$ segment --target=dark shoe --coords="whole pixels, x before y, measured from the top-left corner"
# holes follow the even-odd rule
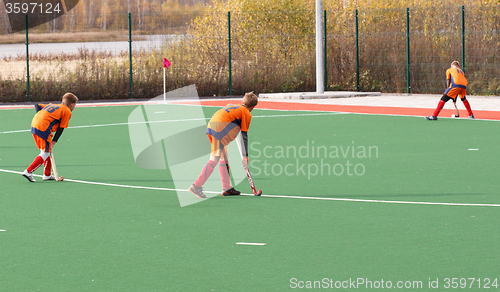
[[[224,188],[223,191],[221,195],[222,196],[235,196],[240,195],[240,192],[234,189],[235,188],[231,188],[226,190]]]
[[[475,119],[474,116],[475,115],[472,115],[468,116],[468,119]]]
[[[196,195],[199,198],[208,198],[204,195],[202,187],[198,187],[194,184],[192,184],[192,185],[189,189],[189,191]]]
[[[426,116],[425,119],[428,120],[437,120],[437,117],[435,117],[432,115],[430,116]]]

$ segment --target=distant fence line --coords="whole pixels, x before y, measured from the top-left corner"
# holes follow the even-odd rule
[[[102,99],[150,98],[163,94],[162,58],[166,57],[173,62],[167,73],[167,91],[195,83],[201,96],[226,95],[240,95],[247,91],[270,92],[315,91],[315,53],[314,30],[309,30],[301,36],[301,45],[295,47],[294,35],[264,32],[256,36],[257,47],[250,52],[246,48],[248,35],[241,35],[241,25],[246,19],[259,17],[257,13],[247,12],[220,13],[217,17],[202,12],[191,14],[152,14],[139,18],[133,14],[112,16],[93,15],[94,23],[76,22],[75,16],[67,15],[23,33],[9,34],[5,14],[0,16],[0,51],[12,50],[12,46],[7,44],[25,42],[27,48],[19,53],[0,59],[0,102],[55,100],[70,90],[83,99],[95,100]],[[500,41],[500,23],[495,19],[499,12],[499,6],[475,7],[451,5],[442,9],[447,17],[432,8],[354,10],[341,13],[325,11],[325,90],[377,91],[407,93],[442,93],[446,85],[444,73],[453,59],[463,63],[469,82],[468,94],[493,95],[500,94],[499,58],[497,52]],[[26,54],[32,42],[43,42],[48,40],[55,42],[67,41],[76,42],[90,41],[103,42],[103,49],[75,49],[75,44],[59,43],[68,50],[63,53],[50,51]],[[216,32],[203,32],[205,39],[196,34],[196,19],[205,17],[219,19]],[[135,48],[133,43],[152,38],[151,34],[164,39],[158,46]],[[120,48],[111,52],[104,41],[113,41]],[[314,23],[314,12],[310,11],[310,20]],[[104,19],[111,20],[103,26]],[[293,50],[285,47],[294,45]]]

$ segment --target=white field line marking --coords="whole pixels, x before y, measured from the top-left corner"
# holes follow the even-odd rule
[[[109,186],[126,188],[143,189],[155,190],[172,191],[184,191],[188,192],[190,190],[179,189],[163,188],[155,187],[135,186],[129,185],[115,184],[98,182],[86,181],[70,179],[64,178],[64,181],[79,183],[96,185]],[[0,169],[0,172],[3,172],[17,174],[21,174],[22,176],[22,172]],[[220,192],[203,191],[206,193],[209,193],[220,194]],[[32,174],[37,177],[42,177],[42,175]]]
[[[360,113],[356,112],[328,111],[329,112],[337,114],[350,114],[363,115],[384,116],[407,117],[424,117],[419,115],[392,114],[384,113]],[[256,108],[259,110],[279,111],[290,112],[296,111],[311,112],[325,112],[321,110],[298,110],[294,109],[292,110],[282,109],[260,108]],[[381,105],[344,105],[346,106],[355,106],[378,107],[386,107],[405,108],[409,109],[406,107],[397,106]],[[500,121],[497,119],[474,119],[474,121]],[[172,103],[177,105],[194,106],[201,106],[194,104]],[[221,107],[216,105],[200,105],[205,107]],[[410,109],[433,109],[431,108],[408,108]],[[449,117],[444,117],[444,116],[440,118],[449,119],[456,119]],[[279,101],[270,101],[273,102],[281,102]],[[306,104],[314,104],[312,103],[303,103]],[[334,105],[339,105],[344,106],[339,104]],[[492,112],[497,112],[496,110]],[[323,104],[326,105],[328,104]]]
[[[209,120],[212,118],[194,118],[192,119],[183,119],[169,120],[153,121],[149,121],[128,123],[115,123],[109,124],[91,125],[87,125],[67,127],[71,129],[86,128],[100,127],[115,126],[131,125],[140,124],[166,123],[175,122],[185,122],[192,121]],[[339,113],[333,112],[325,112],[323,113],[299,114],[279,115],[257,116],[253,116],[253,118],[265,118],[286,117],[312,116],[331,115],[336,115]],[[32,129],[28,129],[24,130],[19,130],[0,132],[0,134],[5,134],[25,132],[30,132]]]
[[[500,204],[484,204],[462,203],[454,203],[432,202],[397,201],[377,200],[355,199],[344,198],[314,197],[289,196],[279,195],[262,195],[262,197],[279,198],[301,199],[312,200],[337,201],[356,202],[381,203],[392,204],[403,204],[426,205],[462,206],[489,207],[500,207]],[[163,188],[155,187],[137,186],[117,184],[106,183],[86,181],[70,179],[65,178],[64,181],[87,184],[108,186],[117,187],[139,189],[157,190],[166,191],[178,191],[187,192],[190,190],[184,189],[179,189]],[[0,169],[0,172],[3,172],[17,174],[22,174],[22,172]],[[220,194],[220,192],[210,191],[204,191],[205,193],[214,194]],[[252,194],[247,194],[241,193],[241,195],[246,196],[255,196]],[[33,175],[39,177],[43,177],[40,175]]]
[[[126,106],[150,105],[161,104],[166,104],[162,101],[154,101],[150,102],[138,102],[116,103],[93,103],[89,104],[85,103],[79,104],[79,107],[85,107]],[[337,114],[353,114],[364,115],[387,116],[410,117],[422,117],[417,115],[388,114],[378,113],[367,113],[345,112],[334,112]],[[216,105],[211,105],[189,104],[183,102],[185,101],[168,101],[167,104],[190,106],[217,107],[221,107]],[[12,106],[0,106],[0,110],[23,109],[32,109],[32,106],[18,106],[14,105]],[[291,112],[295,111],[318,112],[323,112],[316,110],[301,110],[271,109],[263,108],[258,110],[284,111]],[[494,121],[498,122],[498,119],[476,119],[473,121]],[[19,131],[11,131],[13,133],[18,132],[27,132],[30,130],[23,130]],[[238,100],[227,99],[226,102],[237,101],[242,101]],[[371,107],[376,107],[379,105],[365,105]],[[399,108],[406,108],[408,107],[392,106]],[[441,118],[454,119],[456,118],[443,117]],[[11,132],[0,132],[0,134],[5,133],[12,133]],[[353,106],[364,106],[362,105],[350,105]],[[281,102],[279,101],[271,101],[274,102]],[[311,103],[303,103],[306,104],[313,104]]]
[[[457,206],[468,206],[491,207],[500,207],[500,204],[482,204],[460,203],[454,203],[432,202],[424,202],[402,201],[397,201],[377,200],[355,199],[341,198],[307,197],[293,196],[271,195],[261,195],[262,197],[283,198],[303,199],[316,200],[336,201],[359,202],[381,203],[392,204],[404,204],[427,205],[434,205]],[[253,194],[241,194],[248,196],[253,196]]]
[[[88,107],[102,107],[125,106],[132,106],[147,105],[166,104],[162,101],[138,101],[134,102],[113,102],[91,103],[80,103],[76,106],[79,107],[85,108]],[[30,109],[30,110],[34,109],[34,105],[0,105],[0,110],[9,110]]]
[[[247,245],[260,246],[264,246],[267,244],[265,243],[254,243],[240,242],[235,243],[238,245]]]
[[[0,230],[0,232],[5,232],[7,230]]]
[[[467,149],[470,151],[476,151],[480,149],[478,149]]]

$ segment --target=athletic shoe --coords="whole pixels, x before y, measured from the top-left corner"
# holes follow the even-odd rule
[[[240,192],[234,189],[235,188],[232,188],[228,189],[223,189],[223,191],[221,195],[222,196],[233,196],[240,195]]]
[[[189,189],[189,191],[196,195],[199,198],[208,198],[204,195],[202,187],[198,187],[194,184],[192,184],[192,185]]]
[[[475,115],[472,115],[468,116],[468,119],[475,119],[474,116]]]
[[[432,115],[430,116],[426,116],[425,119],[428,120],[437,120],[437,117],[435,117]]]
[[[51,174],[50,176],[46,176],[44,173],[42,177],[43,179],[43,181],[54,180],[56,180],[55,176]]]
[[[28,172],[27,169],[23,171],[22,175],[31,182],[36,182],[36,181],[33,176],[33,174]]]

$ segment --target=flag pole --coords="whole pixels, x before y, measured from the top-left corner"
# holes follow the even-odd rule
[[[324,93],[324,61],[323,40],[323,9],[323,0],[316,0],[316,92],[321,94]]]
[[[168,59],[164,58],[163,59],[163,69],[164,89],[164,102],[166,102],[166,70],[171,64],[171,63]]]

